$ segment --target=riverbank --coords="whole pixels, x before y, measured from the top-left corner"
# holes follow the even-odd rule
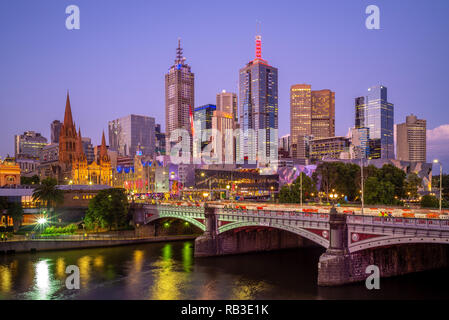
[[[199,235],[183,235],[179,236],[173,235],[168,235],[164,236],[142,237],[112,239],[93,239],[89,238],[85,239],[40,239],[17,241],[0,242],[0,254],[21,253],[30,253],[40,251],[49,251],[66,250],[81,249],[101,247],[106,247],[121,246],[139,244],[157,242],[179,241],[186,240],[194,240]]]

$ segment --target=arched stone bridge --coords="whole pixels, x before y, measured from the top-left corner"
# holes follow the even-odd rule
[[[184,220],[203,230],[204,234],[195,240],[195,257],[222,255],[237,252],[228,250],[224,238],[226,232],[228,238],[234,236],[228,231],[252,228],[283,230],[309,240],[328,250],[320,257],[318,283],[322,285],[335,285],[362,280],[366,278],[361,266],[380,263],[381,275],[387,276],[445,266],[449,259],[449,246],[433,245],[428,244],[449,244],[449,220],[412,218],[364,216],[340,214],[334,209],[329,212],[307,212],[275,210],[246,210],[226,208],[207,204],[203,207],[185,206],[140,204],[135,207],[135,223],[147,224],[161,218],[174,218]],[[389,256],[396,261],[385,263],[385,256]],[[420,266],[420,270],[410,265],[411,261]],[[412,243],[415,249],[408,249]],[[426,263],[430,259],[432,263]]]

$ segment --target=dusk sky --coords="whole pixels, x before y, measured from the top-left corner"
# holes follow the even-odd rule
[[[70,0],[43,0],[39,1],[1,0],[0,5],[0,136],[0,156],[14,155],[13,136],[28,130],[40,132],[50,140],[50,123],[56,119],[63,121],[66,93],[69,89],[74,119],[83,136],[91,137],[94,144],[100,143],[102,129],[106,132],[108,121],[131,113],[152,116],[165,128],[165,99],[164,76],[174,61],[178,37],[182,38],[184,54],[195,75],[195,107],[215,102],[216,93],[222,90],[237,92],[239,69],[254,57],[254,39],[257,29],[257,21],[261,21],[262,57],[279,70],[279,136],[289,133],[289,89],[292,84],[301,83],[311,84],[313,90],[330,89],[336,92],[336,135],[345,135],[354,123],[354,98],[367,92],[368,87],[380,84],[388,87],[389,101],[395,104],[395,123],[405,122],[405,116],[412,113],[428,121],[428,162],[437,157],[442,159],[445,171],[449,171],[449,79],[449,0],[413,1],[350,0],[232,1]],[[365,9],[372,3],[380,8],[380,30],[368,30],[365,26]],[[65,8],[72,3],[80,8],[80,30],[67,30]]]

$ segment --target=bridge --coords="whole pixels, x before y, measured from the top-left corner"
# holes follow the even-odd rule
[[[301,210],[297,207],[265,205],[251,208],[237,208],[215,203],[208,203],[204,205],[142,204],[135,205],[134,221],[142,225],[150,224],[162,218],[180,219],[188,222],[202,230],[204,234],[195,240],[195,257],[204,257],[303,246],[310,244],[321,246],[327,251],[320,257],[318,283],[323,286],[344,284],[366,279],[365,269],[369,265],[374,264],[379,266],[382,276],[390,276],[446,266],[449,260],[449,247],[442,244],[449,244],[449,220],[431,218],[385,217],[339,213],[336,208],[315,210],[305,208]]]

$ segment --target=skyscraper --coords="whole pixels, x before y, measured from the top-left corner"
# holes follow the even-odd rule
[[[170,67],[169,71],[165,76],[166,110],[165,108],[166,118],[166,132],[167,136],[166,145],[167,153],[169,154],[172,145],[177,142],[170,142],[170,134],[173,130],[182,128],[188,131],[191,137],[192,134],[190,117],[193,115],[194,101],[194,75],[191,71],[191,67],[185,63],[185,59],[183,56],[183,50],[180,44],[180,40],[178,40],[178,47],[176,51],[177,55],[173,65]]]
[[[315,91],[311,90],[311,85],[305,84],[297,84],[291,86],[290,95],[291,154],[293,158],[299,159],[303,159],[307,157],[306,147],[307,143],[312,137],[316,139],[335,137],[335,93],[328,89]]]
[[[355,128],[368,128],[369,141],[369,154],[368,158],[373,159],[381,158],[382,159],[394,159],[394,140],[393,136],[394,116],[394,105],[387,100],[387,88],[381,85],[379,86],[374,86],[369,88],[366,96],[355,98]]]
[[[226,92],[226,90],[221,91],[223,92],[218,93],[216,97],[216,101],[217,111],[224,112],[225,112],[232,115],[234,122],[237,123],[238,121],[237,100],[237,95],[234,93],[230,92]]]
[[[137,151],[141,152],[144,155],[153,155],[155,151],[155,119],[151,117],[132,114],[109,122],[109,144],[111,149],[117,151],[120,156],[135,156]]]
[[[51,124],[51,143],[59,143],[59,139],[62,123],[58,120],[54,120]]]
[[[244,67],[240,69],[239,84],[239,93],[240,127],[241,131],[240,138],[240,156],[244,161],[253,162],[256,160],[261,164],[273,161],[277,161],[278,155],[278,72],[277,68],[270,66],[267,61],[262,59],[261,46],[261,37],[259,34],[256,38],[256,50],[255,59],[251,61]]]
[[[396,133],[397,137],[396,141],[397,149],[397,160],[422,162],[426,162],[426,120],[418,119],[415,115],[411,115],[406,117],[406,123],[398,124]]]
[[[198,129],[196,126],[195,129],[199,131],[196,134],[201,141],[201,150],[207,145],[211,142],[211,139],[204,140],[202,136],[204,131],[212,129],[212,119],[214,111],[216,111],[217,107],[211,104],[206,105],[195,108],[194,115],[194,119],[198,124]]]

